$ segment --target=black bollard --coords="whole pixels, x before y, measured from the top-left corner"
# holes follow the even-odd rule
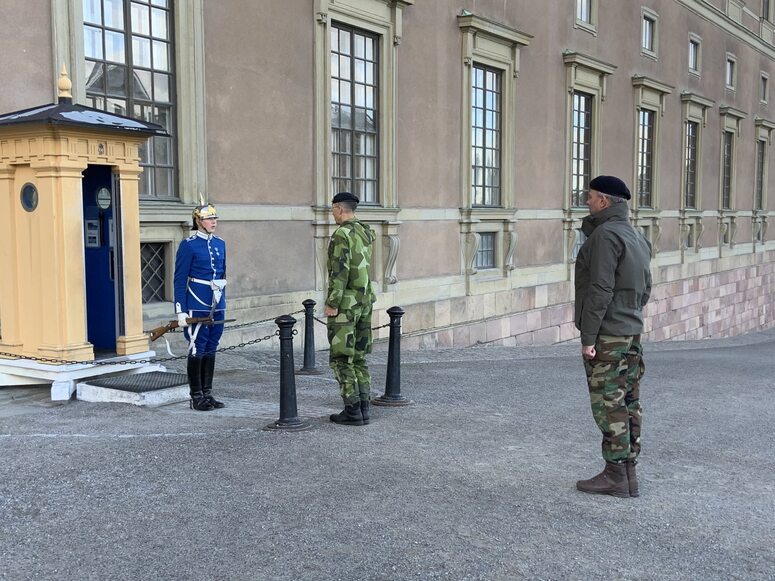
[[[296,373],[302,375],[318,375],[323,372],[316,368],[315,353],[314,322],[314,309],[316,302],[310,298],[302,302],[305,309],[304,355],[303,367],[297,370]]]
[[[302,421],[298,418],[293,356],[293,327],[296,321],[291,315],[283,315],[274,320],[279,327],[280,345],[280,418],[275,422],[266,426],[265,430],[301,431],[311,428],[310,424]]]
[[[387,364],[385,393],[381,396],[373,399],[372,403],[379,406],[405,406],[414,402],[402,396],[400,392],[400,348],[401,326],[401,318],[404,314],[404,310],[399,307],[395,306],[388,309],[387,312],[390,317],[390,327],[388,357]]]

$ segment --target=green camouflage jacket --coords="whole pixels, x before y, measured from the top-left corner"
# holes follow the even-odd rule
[[[331,237],[328,249],[328,291],[325,304],[333,308],[337,308],[340,312],[348,310],[359,304],[372,303],[376,300],[369,277],[369,269],[372,257],[373,243],[376,238],[374,231],[367,225],[354,218],[340,225]]]

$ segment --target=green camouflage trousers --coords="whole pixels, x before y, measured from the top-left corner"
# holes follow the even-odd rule
[[[346,404],[351,404],[370,399],[371,380],[365,357],[372,349],[372,331],[371,327],[372,309],[372,303],[365,305],[358,305],[327,320],[328,338],[330,345],[330,356],[329,363],[340,386],[340,394]]]
[[[640,335],[632,336],[620,336],[598,335],[595,346],[596,356],[591,360],[584,360],[593,417],[603,435],[602,444],[602,457],[609,462],[621,462],[628,459],[636,459],[640,452],[640,442],[642,409],[639,400],[640,380],[645,372]]]

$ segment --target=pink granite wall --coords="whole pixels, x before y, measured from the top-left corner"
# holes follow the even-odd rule
[[[682,340],[728,337],[772,327],[775,323],[775,251],[752,254],[747,265],[726,269],[727,259],[719,259],[687,265],[654,268],[654,286],[651,299],[645,310],[645,339],[649,341]],[[481,297],[475,296],[451,299],[449,325],[434,329],[422,326],[434,324],[425,316],[421,325],[413,310],[422,310],[423,305],[413,305],[404,317],[402,347],[409,349],[464,347],[483,343],[508,346],[525,345],[546,345],[578,340],[579,335],[573,323],[572,285],[564,282],[507,291],[488,297],[488,301],[498,305],[511,304],[515,313],[506,316],[494,311],[488,317],[487,308],[479,304]]]

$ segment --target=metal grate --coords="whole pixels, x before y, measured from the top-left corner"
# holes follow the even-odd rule
[[[87,382],[89,385],[136,393],[140,393],[175,387],[188,384],[187,376],[183,374],[157,371],[142,373],[89,380]]]
[[[143,303],[161,302],[165,301],[166,275],[165,244],[161,243],[143,243],[141,246],[141,266],[142,288],[142,299]]]

